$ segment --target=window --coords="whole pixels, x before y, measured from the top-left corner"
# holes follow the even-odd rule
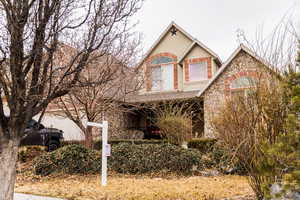
[[[157,67],[153,67],[152,70],[152,90],[161,90],[162,76],[161,67],[159,66]]]
[[[253,88],[256,86],[257,82],[257,80],[252,77],[249,77],[246,76],[238,78],[231,82],[230,86],[231,94],[232,97],[244,97],[248,98],[253,92]]]
[[[251,77],[248,77],[244,76],[246,77],[241,77],[237,79],[236,79],[231,83],[230,88],[233,89],[246,88],[255,87],[256,83],[256,80],[255,79]]]
[[[192,81],[196,81],[207,80],[208,78],[207,66],[207,62],[199,62],[201,63],[189,64],[189,76],[190,76],[189,80]]]
[[[172,90],[174,87],[174,65],[172,64],[168,65],[165,65],[161,67],[162,69],[162,90]]]
[[[151,65],[157,65],[165,63],[175,62],[174,61],[172,58],[164,56],[160,56],[162,57],[154,58],[156,59],[152,60]]]
[[[176,59],[171,56],[166,56],[169,54],[167,53],[162,53],[161,56],[155,58],[149,62],[149,67],[151,75],[151,86],[150,90],[155,91],[162,91],[173,90],[174,88],[174,64],[176,60]]]
[[[171,65],[167,65],[152,67],[152,89],[153,91],[162,90],[172,90],[173,88],[174,78],[173,80],[174,74],[173,70],[174,66],[173,64],[169,64]]]

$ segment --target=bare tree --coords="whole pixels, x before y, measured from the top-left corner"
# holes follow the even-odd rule
[[[0,111],[0,199],[13,199],[13,195],[16,172],[15,168],[19,143],[27,123],[31,118],[44,110],[51,101],[66,94],[74,87],[79,87],[89,84],[80,82],[80,74],[85,67],[94,60],[92,55],[97,51],[102,53],[97,56],[106,55],[123,42],[124,36],[129,34],[131,30],[129,19],[140,7],[143,0],[47,0],[43,1],[31,0],[0,0],[0,50],[1,54],[0,69],[1,96]],[[10,111],[10,115],[5,115],[4,110],[6,102]],[[63,41],[66,45],[62,45],[59,41]]]
[[[290,67],[296,67],[295,63],[295,59],[297,51],[297,46],[299,39],[299,35],[300,27],[295,26],[297,22],[293,22],[288,16],[284,16],[271,32],[272,33],[266,34],[262,26],[258,29],[257,29],[255,37],[253,40],[249,40],[246,35],[242,30],[238,30],[238,41],[245,44],[258,56],[262,58],[276,71],[280,73],[289,70]]]
[[[139,78],[139,74],[136,68],[131,67],[127,67],[126,63],[130,63],[132,58],[135,58],[137,48],[139,43],[134,42],[134,45],[124,44],[122,51],[126,53],[122,52],[120,60],[113,56],[107,56],[103,57],[97,62],[87,67],[81,75],[81,79],[84,82],[95,82],[95,84],[88,85],[82,88],[75,88],[66,95],[55,101],[55,102],[59,109],[56,115],[61,115],[70,119],[78,126],[83,133],[85,138],[85,145],[91,149],[93,142],[92,128],[85,125],[85,121],[99,122],[105,118],[105,113],[111,114],[114,113],[122,114],[124,112],[130,112],[129,108],[125,106],[125,101],[126,96],[136,92],[140,87],[143,80]],[[100,79],[102,82],[98,83]]]

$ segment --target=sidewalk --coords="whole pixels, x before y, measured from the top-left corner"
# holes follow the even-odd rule
[[[46,197],[31,195],[23,194],[15,193],[14,196],[14,200],[64,200],[62,199],[48,197]]]

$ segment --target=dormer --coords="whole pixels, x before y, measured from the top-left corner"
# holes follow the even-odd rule
[[[178,62],[182,68],[183,73],[182,88],[185,91],[191,90],[198,89],[205,85],[214,75],[219,69],[222,64],[220,60],[215,53],[213,53],[210,49],[206,48],[203,44],[196,40],[187,50],[179,60]]]

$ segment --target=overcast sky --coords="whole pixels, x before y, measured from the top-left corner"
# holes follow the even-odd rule
[[[219,55],[223,61],[227,59],[237,46],[237,30],[242,29],[250,40],[254,38],[256,31],[263,27],[265,34],[271,33],[273,28],[279,23],[282,18],[286,15],[299,23],[300,19],[300,0],[146,0],[144,6],[134,18],[140,21],[136,30],[142,33],[144,37],[143,41],[144,53],[148,50],[172,20]]]

